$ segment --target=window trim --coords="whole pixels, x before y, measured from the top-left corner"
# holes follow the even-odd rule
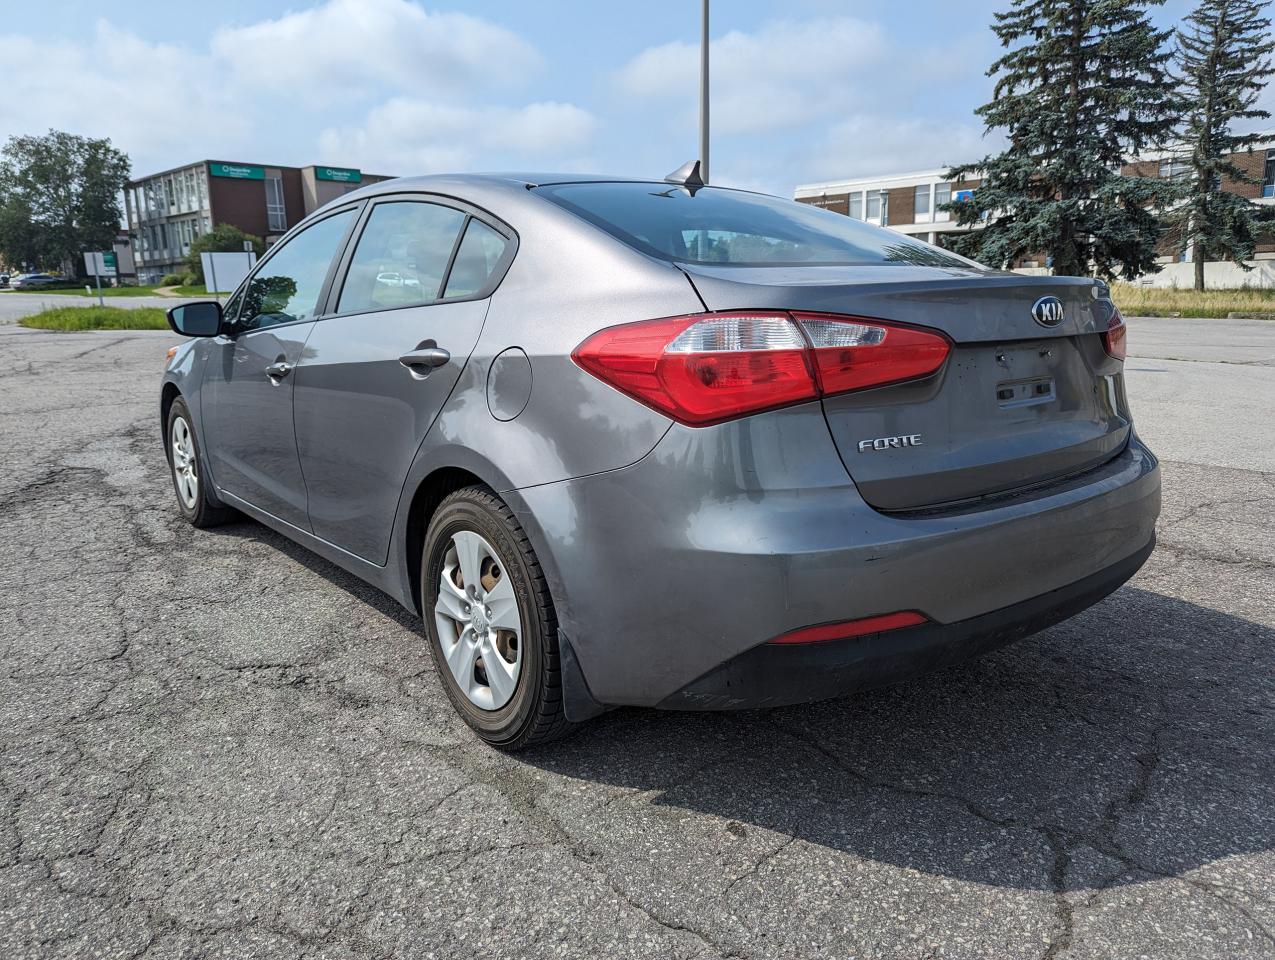
[[[337,269],[344,261],[353,231],[360,221],[366,201],[360,200],[329,211],[324,210],[323,215],[307,219],[296,225],[270,247],[248,275],[227,299],[227,303],[244,290],[277,253],[302,232],[331,217],[351,212],[355,214],[335,250],[316,301],[314,316],[295,320],[247,330],[238,329],[239,317],[223,317],[224,335],[230,339],[258,332],[318,321],[326,316],[326,308]]]
[[[519,236],[513,228],[486,210],[457,197],[423,191],[384,193],[367,198],[365,207],[358,218],[353,234],[347,241],[330,288],[326,292],[325,310],[315,320],[321,320],[333,317],[349,317],[487,299],[494,294],[510,268],[519,245]],[[354,256],[375,207],[383,204],[405,202],[429,203],[454,209],[466,215],[457,234],[435,297],[419,303],[344,311],[338,311],[339,300]],[[447,298],[443,296],[462,241],[470,223],[475,218],[505,238],[506,248],[483,288],[468,296]]]

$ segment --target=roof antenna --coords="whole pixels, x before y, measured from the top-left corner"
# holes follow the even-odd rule
[[[696,190],[706,185],[701,175],[701,160],[691,160],[664,177],[665,182],[673,183],[685,188],[693,195]]]

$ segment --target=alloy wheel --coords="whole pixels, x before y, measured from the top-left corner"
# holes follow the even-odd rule
[[[183,417],[178,416],[173,419],[171,433],[172,467],[179,497],[187,510],[194,510],[198,502],[199,482],[193,437],[189,425]]]
[[[438,635],[444,657],[457,684],[473,705],[492,712],[506,705],[515,694],[523,660],[523,633],[516,595],[503,561],[489,542],[476,532],[463,530],[453,534],[442,563],[438,596],[434,610]]]

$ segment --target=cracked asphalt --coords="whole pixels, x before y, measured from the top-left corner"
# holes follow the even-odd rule
[[[482,747],[453,715],[413,620],[385,597],[251,521],[201,533],[179,521],[158,437],[155,393],[169,334],[0,330],[0,957],[523,958],[1233,958],[1275,955],[1275,324],[1133,321],[1128,379],[1140,431],[1165,460],[1160,548],[1131,584],[1080,616],[995,655],[895,688],[812,706],[724,716],[615,711],[561,744],[511,758]]]

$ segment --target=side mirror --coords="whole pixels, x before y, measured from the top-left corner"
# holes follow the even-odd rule
[[[176,333],[189,337],[212,337],[218,335],[221,331],[223,315],[221,304],[216,301],[202,301],[177,306],[167,311],[167,319],[170,326]]]

